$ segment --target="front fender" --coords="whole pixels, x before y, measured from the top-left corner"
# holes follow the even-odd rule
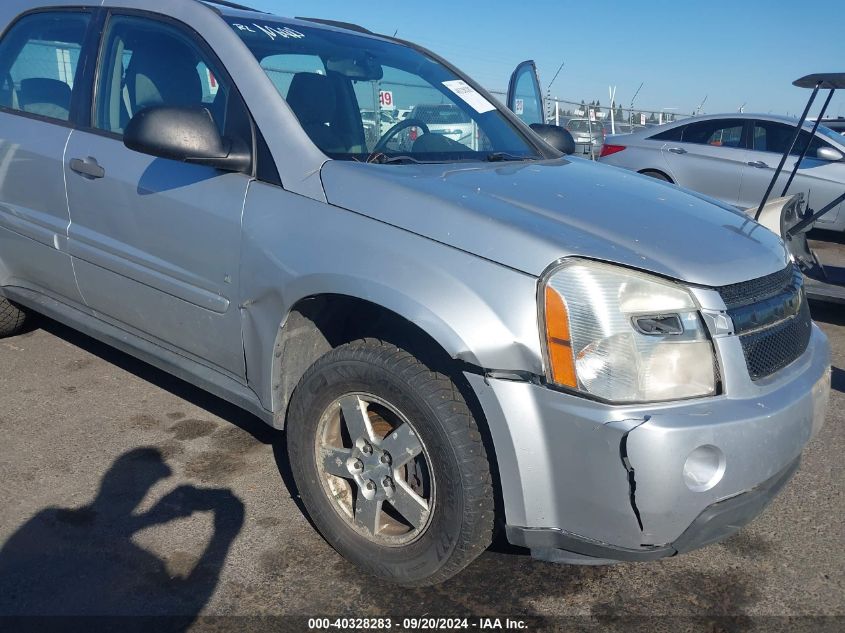
[[[240,288],[244,344],[248,383],[268,409],[272,409],[273,355],[277,337],[291,310],[300,300],[318,295],[333,294],[363,299],[393,312],[422,328],[451,356],[482,368],[542,373],[542,365],[536,303],[536,278],[387,224],[256,181],[250,188],[244,212]]]

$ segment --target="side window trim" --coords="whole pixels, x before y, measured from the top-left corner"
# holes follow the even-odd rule
[[[57,118],[0,105],[0,112],[11,115],[35,120],[71,129],[78,129],[80,125],[75,115],[77,113],[76,108],[81,90],[76,89],[77,84],[81,82],[84,77],[84,61],[89,53],[87,49],[97,16],[101,10],[99,7],[81,5],[83,6],[62,6],[40,7],[23,12],[14,18],[0,34],[0,43],[23,20],[31,16],[40,14],[67,13],[90,16],[83,39],[74,79],[74,89],[72,89],[69,116],[67,120]]]
[[[74,123],[74,128],[83,129],[90,127],[93,108],[93,98],[97,67],[99,63],[99,54],[101,41],[104,34],[105,19],[107,11],[99,7],[94,10],[84,42],[77,75],[77,82],[80,88],[74,91],[71,107],[71,119]]]

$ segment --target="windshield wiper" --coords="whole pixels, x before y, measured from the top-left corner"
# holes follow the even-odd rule
[[[528,156],[520,156],[512,154],[505,152],[492,152],[484,159],[488,162],[518,161],[523,161],[532,159]]]
[[[395,164],[410,163],[419,164],[423,162],[410,156],[404,155],[389,157],[383,154],[377,154],[369,159],[365,162],[379,164]]]

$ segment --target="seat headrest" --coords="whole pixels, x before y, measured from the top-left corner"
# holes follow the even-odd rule
[[[171,106],[199,106],[202,102],[203,96],[202,85],[197,68],[199,62],[194,53],[189,47],[168,37],[149,39],[134,50],[126,72],[126,84],[129,94],[130,102],[134,105],[136,112],[146,107],[163,104]]]
[[[65,120],[69,118],[72,90],[68,84],[60,80],[44,78],[28,78],[21,81],[18,99],[21,109],[27,112]]]
[[[336,94],[333,86],[327,77],[318,73],[302,72],[294,75],[288,91],[287,102],[302,124],[327,123],[333,120],[337,107]]]

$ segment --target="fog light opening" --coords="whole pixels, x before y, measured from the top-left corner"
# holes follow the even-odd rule
[[[686,487],[695,492],[702,492],[712,489],[720,482],[725,472],[726,464],[724,453],[717,447],[710,445],[705,445],[697,448],[690,453],[683,467],[683,477]]]

